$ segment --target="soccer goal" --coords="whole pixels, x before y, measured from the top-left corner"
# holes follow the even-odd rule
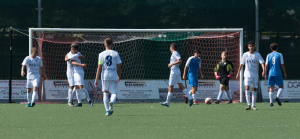
[[[52,102],[66,102],[68,85],[66,73],[66,63],[64,60],[65,55],[70,51],[70,47],[73,42],[79,44],[79,50],[87,59],[82,62],[87,64],[85,71],[85,86],[94,101],[102,101],[102,97],[101,86],[97,88],[94,85],[99,53],[105,50],[103,43],[105,38],[112,38],[114,44],[112,49],[119,52],[122,62],[121,82],[119,84],[119,91],[117,97],[119,102],[127,100],[135,101],[139,102],[143,101],[148,102],[162,99],[168,88],[168,81],[170,70],[167,66],[170,61],[171,52],[169,48],[171,43],[176,43],[183,62],[180,68],[182,73],[186,60],[193,55],[193,50],[197,49],[201,51],[201,64],[204,75],[204,79],[199,80],[199,99],[203,99],[207,96],[213,95],[213,88],[220,88],[211,82],[213,80],[218,81],[214,79],[214,68],[221,59],[220,55],[222,51],[226,51],[228,56],[227,59],[233,62],[235,71],[232,80],[239,81],[240,89],[232,95],[237,95],[236,99],[242,101],[243,93],[241,93],[243,72],[241,71],[239,80],[235,79],[241,57],[243,53],[243,28],[221,29],[86,29],[64,28],[29,28],[29,55],[32,47],[38,47],[39,51],[39,55],[43,61],[43,65],[49,80],[42,83],[42,89],[39,94],[41,101]],[[175,90],[175,97],[180,100],[183,94],[179,90],[176,94],[176,87]],[[186,85],[184,80],[182,85]]]

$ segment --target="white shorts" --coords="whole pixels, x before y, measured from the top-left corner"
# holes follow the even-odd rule
[[[67,74],[67,77],[70,88],[72,86],[74,86],[74,74]]]
[[[116,80],[101,80],[102,82],[102,91],[105,92],[103,91],[108,91],[113,94],[117,94],[118,88],[118,81]]]
[[[37,78],[33,79],[27,79],[27,83],[26,87],[29,88],[38,87],[40,79],[41,78]]]
[[[252,88],[258,88],[258,78],[245,78],[244,81],[245,86],[250,86],[250,84]]]
[[[84,73],[74,73],[74,81],[75,85],[84,85]]]
[[[170,74],[169,81],[169,86],[173,86],[178,83],[182,83],[181,76],[181,74]]]

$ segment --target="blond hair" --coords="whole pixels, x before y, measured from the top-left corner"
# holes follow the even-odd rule
[[[34,52],[38,52],[38,49],[36,47],[32,47],[31,52],[33,53]]]
[[[224,54],[226,55],[226,52],[224,50],[221,54],[221,55]]]

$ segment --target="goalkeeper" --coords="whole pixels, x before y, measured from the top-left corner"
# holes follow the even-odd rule
[[[220,100],[222,97],[223,93],[225,93],[227,97],[228,101],[229,100],[227,104],[228,104],[232,103],[232,99],[230,93],[229,94],[229,89],[228,84],[233,72],[234,72],[234,68],[231,61],[226,60],[226,53],[225,51],[221,53],[221,56],[222,60],[217,63],[217,65],[214,70],[215,78],[220,81],[220,89],[219,94],[217,98],[217,101],[214,102],[217,104],[219,104]]]

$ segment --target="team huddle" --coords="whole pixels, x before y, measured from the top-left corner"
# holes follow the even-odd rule
[[[282,54],[277,52],[279,46],[274,42],[270,46],[272,53],[268,54],[265,62],[261,55],[257,52],[254,51],[255,45],[253,41],[248,42],[248,52],[244,53],[240,61],[240,65],[236,75],[236,79],[239,79],[239,74],[243,66],[245,65],[244,77],[245,93],[247,104],[246,110],[257,110],[255,104],[257,96],[258,80],[259,77],[258,70],[260,64],[262,68],[262,76],[268,79],[270,106],[274,106],[273,102],[274,84],[280,86],[275,99],[281,107],[281,103],[279,99],[283,89],[283,82],[282,71],[284,74],[284,78],[287,78]],[[170,43],[170,50],[172,54],[168,66],[171,69],[169,79],[169,84],[167,98],[165,102],[161,102],[161,105],[169,107],[174,90],[173,90],[175,83],[183,91],[186,102],[190,106],[198,104],[195,93],[196,93],[198,86],[198,75],[203,79],[203,74],[201,68],[200,50],[194,50],[194,55],[187,59],[182,77],[179,67],[182,63],[181,57],[177,50],[177,45],[174,43]],[[105,51],[99,53],[98,66],[95,78],[95,87],[98,87],[98,79],[101,72],[101,80],[103,96],[103,101],[106,112],[106,116],[113,114],[113,105],[116,101],[118,89],[118,83],[121,77],[121,59],[117,51],[112,50],[113,42],[109,37],[104,40]],[[84,86],[84,69],[87,65],[81,62],[87,58],[78,52],[79,45],[75,43],[71,45],[71,51],[65,55],[65,60],[67,63],[67,71],[66,73],[69,85],[68,96],[68,106],[74,106],[72,98],[76,92],[77,102],[78,100],[76,107],[82,107],[81,95],[84,95],[90,106],[94,106],[87,91]],[[48,78],[44,71],[42,61],[38,55],[38,49],[34,47],[31,50],[31,55],[26,57],[22,63],[21,76],[23,77],[25,74],[24,70],[26,65],[27,73],[27,99],[28,103],[25,107],[34,107],[38,88],[40,81],[39,69],[46,80],[49,79]],[[219,104],[224,93],[225,93],[228,100],[228,104],[232,103],[232,99],[229,90],[228,84],[234,72],[234,67],[231,61],[226,60],[226,52],[221,52],[221,61],[219,61],[213,71],[216,79],[220,81],[220,91],[214,104]],[[182,84],[182,79],[184,80],[188,79],[191,90],[189,91]],[[250,84],[252,88],[252,107],[250,104]],[[109,98],[109,93],[111,93],[110,101]]]

